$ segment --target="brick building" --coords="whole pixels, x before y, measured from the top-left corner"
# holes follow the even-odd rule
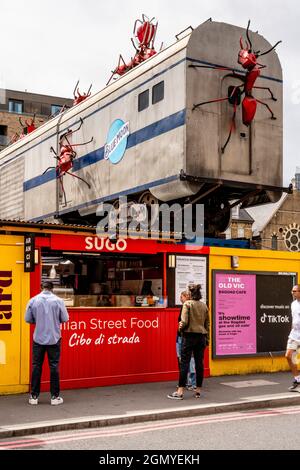
[[[73,103],[72,99],[60,97],[31,93],[5,89],[0,89],[0,150],[6,147],[14,137],[22,133],[22,127],[19,120],[19,117],[24,124],[26,119],[29,123],[35,114],[35,126],[38,127],[50,118],[50,116],[56,114],[65,105],[70,108]]]

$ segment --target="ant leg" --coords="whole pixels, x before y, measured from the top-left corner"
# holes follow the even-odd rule
[[[220,71],[230,71],[234,72],[234,70],[227,67],[216,66],[210,65],[205,65],[191,64],[187,67],[194,68],[205,68]]]
[[[72,147],[73,144],[71,144],[68,138],[69,137],[73,134],[73,131],[69,129],[68,132],[67,132],[61,136],[60,145],[61,146],[63,145],[62,140],[65,139],[66,143],[67,141],[68,146]]]
[[[76,90],[79,84],[79,79],[76,84],[73,92],[74,98],[76,98],[75,94],[76,92]]]
[[[89,188],[90,189],[91,187],[89,183],[85,180],[77,175],[73,173],[71,173],[67,171],[65,173],[69,174],[69,175],[74,177],[84,182]]]
[[[112,74],[106,84],[106,86],[109,85],[109,84],[113,78],[115,74],[115,71],[112,71]]]
[[[78,128],[70,132],[72,132],[73,133],[79,131],[83,124],[83,120],[80,116],[80,124]]]
[[[228,97],[224,98],[216,99],[200,103],[199,103],[195,105],[193,105],[192,111],[196,109],[197,107],[207,104],[218,102],[227,101],[228,99]]]
[[[225,143],[223,147],[221,147],[222,155],[225,151],[226,147],[230,140],[232,132],[235,126],[235,121],[237,105],[235,103],[234,108],[234,112],[232,117],[231,124],[229,132],[229,134]]]
[[[271,99],[275,101],[277,101],[277,98],[275,98],[273,93],[269,87],[265,87],[255,86],[253,88],[257,89],[261,89],[268,90],[271,96]]]
[[[57,167],[51,166],[47,168],[42,174],[42,175],[46,173],[47,171],[51,169],[55,169]]]
[[[276,120],[277,119],[274,115],[273,111],[271,109],[268,105],[268,104],[265,103],[257,99],[256,100],[257,102],[267,107],[267,108],[271,114],[271,118],[272,120]]]
[[[55,158],[59,159],[58,158],[58,154],[57,153],[51,145],[50,150],[50,151],[54,153],[55,154]]]
[[[88,141],[83,143],[77,144],[69,144],[73,147],[78,146],[82,146],[92,142],[93,141],[93,137]]]

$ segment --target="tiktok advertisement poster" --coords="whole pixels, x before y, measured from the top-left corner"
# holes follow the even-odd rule
[[[291,304],[292,300],[291,292],[293,285],[293,277],[289,275],[278,275],[263,275],[257,276],[257,291],[256,295],[257,313],[257,352],[281,352],[286,351],[287,339],[291,329]]]
[[[214,272],[213,295],[214,357],[219,357],[253,355],[263,355],[273,352],[284,352],[286,348],[287,338],[291,328],[291,316],[290,307],[292,299],[290,294],[295,278],[295,273],[254,273],[233,271],[229,272]]]

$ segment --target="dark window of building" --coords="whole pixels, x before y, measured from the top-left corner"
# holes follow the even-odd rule
[[[139,94],[138,97],[138,110],[139,112],[149,107],[149,90],[145,90],[145,91]]]
[[[6,145],[8,144],[7,131],[7,126],[1,125],[0,126],[0,145]]]
[[[6,136],[7,134],[7,126],[3,125],[0,125],[0,135],[2,136]]]
[[[24,102],[20,100],[9,99],[9,112],[22,113],[23,113],[24,106]]]
[[[161,82],[153,86],[152,91],[152,104],[154,104],[164,99],[164,81]]]
[[[278,238],[276,234],[274,234],[273,236],[272,234],[271,243],[271,249],[274,250],[278,250]]]
[[[55,116],[55,115],[59,114],[60,110],[61,112],[62,106],[62,105],[51,104],[51,115]]]

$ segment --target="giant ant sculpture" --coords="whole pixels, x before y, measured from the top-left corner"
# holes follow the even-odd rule
[[[79,131],[83,123],[83,119],[80,117],[80,124],[78,128],[74,130],[68,129],[65,133],[60,136],[59,143],[59,156],[51,145],[50,151],[54,153],[57,161],[56,167],[52,166],[48,167],[43,173],[44,174],[51,169],[56,169],[56,176],[59,180],[64,198],[65,205],[67,204],[65,191],[63,183],[63,177],[66,173],[82,181],[90,188],[90,184],[84,179],[73,173],[70,173],[70,171],[73,166],[73,162],[77,155],[77,153],[74,149],[74,147],[82,146],[92,142],[93,140],[93,136],[89,141],[79,144],[74,144],[69,141],[69,139],[75,132]]]
[[[129,63],[126,63],[121,54],[119,55],[119,59],[117,67],[113,70],[110,78],[107,83],[108,85],[115,75],[123,76],[127,72],[147,59],[151,57],[156,54],[156,50],[154,48],[154,42],[156,34],[157,28],[158,23],[154,24],[153,23],[154,18],[150,19],[143,14],[142,17],[142,21],[138,19],[135,22],[133,32],[135,39],[131,38],[132,43],[136,51],[134,56]],[[137,25],[140,23],[140,26]]]
[[[80,103],[90,96],[91,96],[91,92],[92,84],[90,86],[87,92],[87,93],[80,94],[78,86],[79,84],[79,80],[78,80],[75,86],[73,93],[74,98],[73,105],[74,106]]]
[[[20,137],[20,138],[32,132],[37,128],[35,124],[35,119],[36,115],[34,114],[30,121],[26,119],[25,122],[25,124],[23,123],[21,117],[19,117],[19,122],[21,126],[23,131]],[[42,122],[44,121],[39,121]]]
[[[22,129],[21,133],[16,132],[12,137],[9,143],[9,145],[16,142],[32,132],[37,129],[36,124],[35,126],[36,118],[36,114],[34,114],[32,118],[30,120],[26,119],[24,124],[21,117],[19,117],[19,122]],[[44,121],[43,120],[39,120],[39,122],[43,123]]]
[[[73,106],[77,105],[83,101],[87,98],[91,96],[91,92],[92,84],[90,86],[86,94],[85,92],[81,94],[78,87],[79,83],[79,80],[78,80],[73,91],[74,100],[73,101]],[[63,113],[68,109],[71,108],[65,104],[64,104],[59,111],[57,111],[49,116],[48,119],[51,119],[56,116]]]
[[[269,91],[272,100],[277,101],[269,87],[254,86],[257,79],[260,75],[260,69],[267,67],[257,62],[257,58],[267,54],[274,50],[281,41],[279,41],[266,52],[254,51],[249,34],[250,19],[247,26],[246,32],[247,40],[244,48],[242,36],[240,39],[240,50],[238,56],[238,62],[246,71],[244,75],[226,67],[222,67],[211,65],[198,65],[192,64],[188,67],[198,68],[208,68],[218,70],[227,70],[231,72],[224,77],[231,77],[236,78],[242,81],[242,85],[232,86],[228,87],[228,96],[199,103],[193,106],[193,110],[203,105],[216,102],[228,101],[233,107],[233,114],[230,127],[229,134],[225,143],[221,149],[224,154],[226,147],[230,140],[233,129],[234,131],[237,107],[241,102],[241,98],[243,94],[245,95],[242,102],[242,120],[244,125],[249,126],[255,117],[257,103],[261,104],[267,108],[271,115],[271,119],[277,119],[268,104],[252,96],[252,89],[263,89]]]

